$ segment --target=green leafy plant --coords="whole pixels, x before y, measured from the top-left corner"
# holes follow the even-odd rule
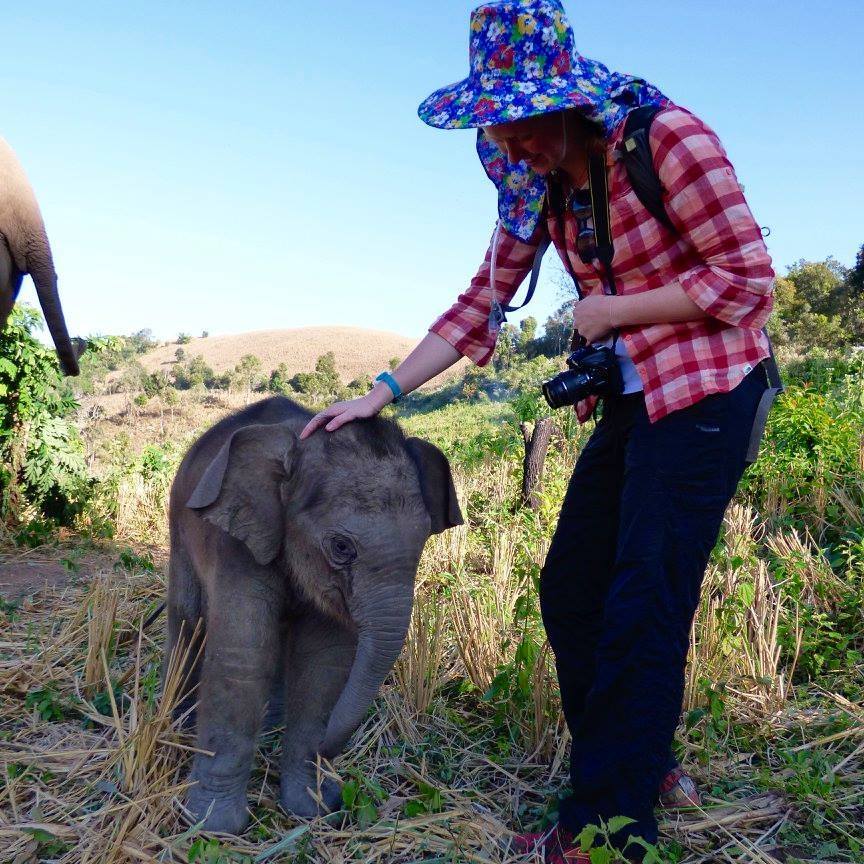
[[[32,332],[40,326],[41,319],[34,310],[19,306],[13,312],[5,328],[0,333],[0,518],[14,523],[22,520],[24,508],[34,506],[42,516],[68,525],[82,507],[89,491],[83,445],[71,418],[78,404],[64,385],[55,354],[35,338]]]
[[[441,791],[435,787],[421,781],[417,783],[418,789],[418,795],[407,802],[404,807],[404,812],[406,816],[410,818],[424,814],[441,812],[443,805]]]
[[[189,864],[228,864],[251,864],[251,857],[223,847],[221,843],[215,838],[208,839],[200,837],[193,841],[189,848],[188,857]]]
[[[67,714],[67,706],[58,692],[55,684],[47,684],[44,688],[29,691],[25,698],[25,707],[36,711],[37,715],[44,721],[60,721],[65,719]]]
[[[36,518],[28,521],[18,527],[13,533],[13,541],[16,546],[34,549],[51,542],[55,539],[57,526],[51,519]]]
[[[69,845],[42,828],[31,827],[27,827],[23,830],[35,838],[37,842],[37,846],[36,855],[39,860],[54,859],[60,857],[70,849]]]
[[[378,819],[378,806],[387,800],[388,795],[381,785],[354,768],[350,773],[350,779],[344,782],[342,789],[342,798],[345,809],[361,828],[366,828]]]
[[[149,553],[138,554],[129,548],[121,549],[118,559],[114,564],[114,569],[118,570],[122,569],[131,572],[136,571],[155,572],[155,565]]]
[[[613,862],[626,862],[630,860],[625,854],[628,848],[635,845],[640,847],[643,851],[642,861],[646,864],[663,864],[663,860],[656,846],[639,837],[629,836],[623,853],[611,840],[636,821],[626,816],[614,816],[607,821],[599,820],[599,824],[590,824],[584,827],[578,836],[579,845],[584,852],[588,853],[591,864],[613,864]]]

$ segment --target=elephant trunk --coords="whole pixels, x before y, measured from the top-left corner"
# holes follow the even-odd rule
[[[357,616],[359,630],[357,651],[347,682],[331,714],[319,751],[326,758],[332,758],[342,750],[351,735],[364,718],[368,708],[398,657],[405,639],[410,621],[413,602],[413,579],[404,579],[395,586],[389,584],[364,597],[362,613]]]
[[[57,287],[57,278],[47,237],[42,230],[28,257],[28,270],[33,280],[47,326],[57,351],[63,373],[68,376],[79,375],[78,354],[73,345],[68,333]]]

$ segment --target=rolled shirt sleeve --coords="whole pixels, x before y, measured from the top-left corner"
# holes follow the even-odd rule
[[[663,185],[666,210],[677,230],[698,255],[700,262],[679,276],[679,281],[686,294],[707,314],[730,325],[756,329],[763,328],[772,310],[773,269],[761,232],[747,204],[733,168],[720,141],[710,128],[686,110],[675,107],[659,112],[652,123],[650,136],[655,168]]]
[[[490,331],[489,318],[492,297],[490,276],[492,254],[495,236],[494,231],[484,260],[466,291],[459,295],[455,303],[434,321],[428,330],[439,335],[465,356],[469,357],[477,366],[485,366],[493,356],[498,331]],[[501,229],[496,256],[495,279],[496,298],[500,304],[508,304],[531,268],[540,240],[540,227],[529,242],[522,241]]]

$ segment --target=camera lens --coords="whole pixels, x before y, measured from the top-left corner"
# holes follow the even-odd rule
[[[590,376],[572,371],[564,371],[549,381],[543,383],[541,388],[547,403],[552,409],[574,404],[588,394],[585,389],[590,383]]]

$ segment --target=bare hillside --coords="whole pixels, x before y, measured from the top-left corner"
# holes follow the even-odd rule
[[[334,352],[340,377],[346,383],[365,373],[373,376],[387,367],[392,357],[403,359],[419,341],[389,332],[350,327],[307,327],[294,329],[268,330],[194,339],[182,346],[173,343],[159,347],[140,358],[143,365],[150,372],[160,369],[167,371],[175,361],[177,349],[182,347],[187,358],[199,355],[218,373],[233,368],[244,355],[251,354],[258,357],[267,373],[284,362],[291,374],[313,370],[318,357],[328,351]],[[438,386],[454,374],[462,372],[469,363],[465,358],[429,383],[430,387]]]

